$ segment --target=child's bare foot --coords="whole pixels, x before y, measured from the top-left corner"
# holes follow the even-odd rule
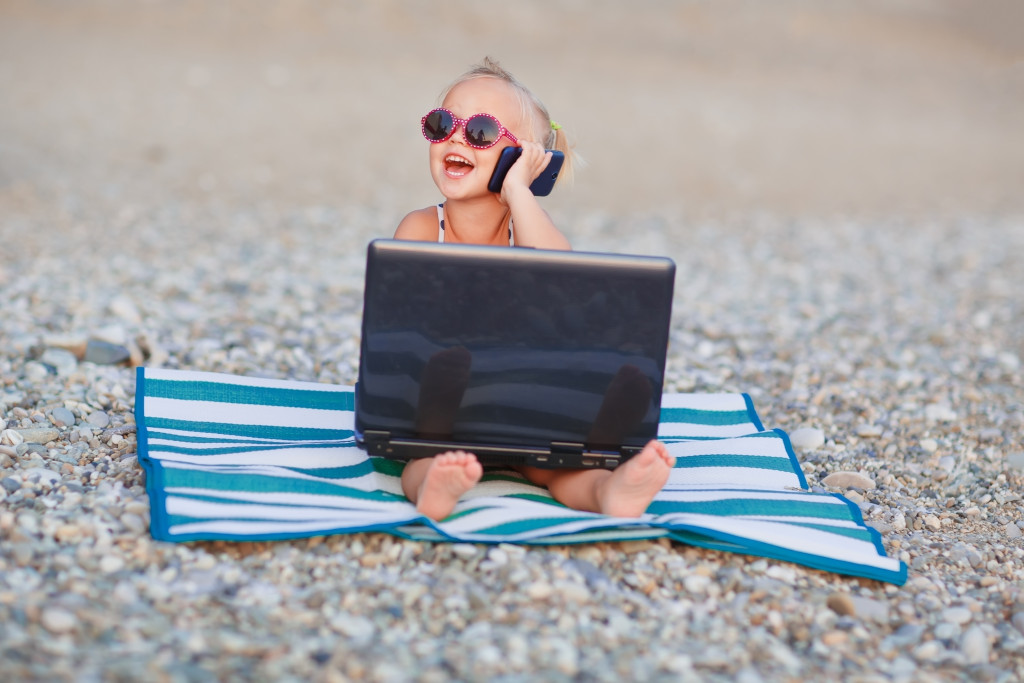
[[[598,500],[602,514],[620,517],[638,517],[644,513],[651,502],[667,481],[671,470],[675,464],[675,459],[661,441],[651,441],[643,450],[612,471],[611,475],[602,482],[598,490]]]
[[[440,521],[450,514],[461,497],[481,479],[483,469],[475,455],[461,451],[452,451],[435,456],[419,489],[417,500],[417,511],[436,521]]]

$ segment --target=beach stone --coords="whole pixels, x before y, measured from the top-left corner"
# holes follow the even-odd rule
[[[1016,629],[1024,636],[1024,611],[1016,611],[1011,618],[1011,622]]]
[[[100,571],[106,574],[117,572],[124,568],[124,563],[123,559],[115,555],[108,555],[100,558],[99,567]]]
[[[32,361],[24,365],[24,375],[26,380],[33,383],[45,381],[51,374],[50,366],[36,361]]]
[[[940,403],[930,404],[925,407],[925,419],[929,422],[951,422],[957,420],[957,415],[948,404]]]
[[[16,447],[15,450],[17,456],[23,458],[27,456],[31,457],[32,455],[39,456],[44,456],[48,454],[48,449],[43,445],[39,443],[29,442],[23,442]]]
[[[376,631],[376,627],[372,620],[365,617],[348,614],[339,614],[331,620],[330,624],[333,629],[340,634],[349,638],[358,643],[367,643],[372,639]]]
[[[13,493],[21,489],[22,485],[21,481],[18,480],[11,477],[4,477],[0,482],[0,486],[8,493]]]
[[[2,443],[14,446],[18,446],[24,442],[24,438],[17,429],[4,429],[0,434],[0,440]]]
[[[48,607],[43,610],[40,616],[40,622],[45,629],[51,633],[58,635],[67,633],[73,630],[77,623],[77,619],[74,614],[64,609],[56,607]]]
[[[467,543],[456,543],[451,548],[452,552],[457,556],[461,558],[466,559],[474,557],[479,553],[476,545]]]
[[[93,427],[99,429],[106,428],[110,422],[109,415],[104,411],[95,411],[86,416],[86,421]]]
[[[919,443],[921,449],[928,453],[934,453],[939,447],[938,443],[935,439],[929,438],[921,439]]]
[[[1006,457],[1006,465],[1011,468],[1019,470],[1024,470],[1024,451],[1016,451],[1009,453]]]
[[[67,427],[75,425],[75,416],[71,411],[64,407],[56,407],[51,413],[51,419],[54,424],[59,427]]]
[[[951,607],[944,610],[941,614],[942,621],[956,624],[962,626],[968,623],[972,620],[972,613],[967,607]]]
[[[90,339],[87,345],[84,357],[84,361],[104,365],[115,365],[128,362],[131,356],[129,349],[124,346],[96,339]]]
[[[25,470],[22,475],[25,480],[32,481],[37,480],[49,487],[51,487],[62,479],[59,474],[49,469],[34,467]]]
[[[873,621],[879,623],[887,623],[889,616],[889,608],[887,603],[881,600],[858,596],[851,596],[851,600],[854,606],[856,616],[866,621]]]
[[[39,361],[44,364],[54,368],[58,376],[65,377],[73,373],[77,369],[78,363],[77,357],[71,352],[65,349],[57,348],[47,348],[40,357]]]
[[[831,594],[827,599],[826,604],[832,611],[841,616],[856,616],[856,607],[850,595],[846,593],[835,592]]]
[[[856,428],[855,432],[859,437],[866,438],[871,438],[881,436],[883,430],[880,425],[872,424],[862,424]]]
[[[39,428],[28,428],[15,430],[20,436],[23,442],[27,443],[44,444],[58,440],[61,435],[57,429],[50,427],[43,427]]]
[[[961,638],[960,649],[963,654],[966,661],[969,665],[988,663],[990,655],[991,646],[988,637],[980,626],[975,625],[966,630]]]
[[[921,644],[913,649],[913,655],[916,660],[923,663],[937,660],[945,649],[940,641],[932,640]]]
[[[790,442],[794,448],[802,450],[813,450],[819,448],[825,444],[825,434],[823,430],[816,428],[801,428],[789,433]]]
[[[822,479],[822,484],[826,486],[838,488],[847,488],[870,489],[876,488],[874,480],[867,476],[856,472],[842,471],[833,473]]]
[[[1003,532],[1007,539],[1015,540],[1021,538],[1024,534],[1021,530],[1015,523],[1009,523],[1003,526]]]
[[[893,514],[891,524],[892,531],[904,531],[907,527],[906,517],[902,512],[898,511]]]

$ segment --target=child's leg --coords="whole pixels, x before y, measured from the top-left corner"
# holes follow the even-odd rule
[[[644,449],[614,470],[546,470],[530,467],[521,469],[531,482],[547,486],[554,498],[570,508],[620,517],[637,517],[644,513],[653,499],[665,484],[675,461],[661,442],[652,440]]]
[[[401,480],[403,492],[410,501],[416,505],[418,511],[437,522],[450,515],[461,496],[476,484],[482,476],[482,467],[474,454],[459,451],[442,453],[435,457],[413,460],[407,463],[403,471]]]

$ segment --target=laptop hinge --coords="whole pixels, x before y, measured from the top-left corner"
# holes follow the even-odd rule
[[[362,435],[367,453],[373,455],[384,455],[388,452],[391,439],[390,432],[377,430],[365,430]]]
[[[584,450],[584,446],[582,443],[554,441],[550,444],[551,455],[574,455],[578,456],[583,454]]]

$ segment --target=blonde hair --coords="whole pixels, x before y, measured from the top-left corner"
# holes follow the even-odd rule
[[[545,148],[563,152],[565,159],[557,181],[571,181],[573,173],[573,165],[575,155],[561,126],[553,123],[547,109],[541,100],[496,61],[487,55],[481,63],[473,66],[449,85],[440,96],[440,102],[459,84],[479,78],[494,78],[510,85],[520,104],[522,120],[533,120],[533,135],[537,142],[541,142]]]

